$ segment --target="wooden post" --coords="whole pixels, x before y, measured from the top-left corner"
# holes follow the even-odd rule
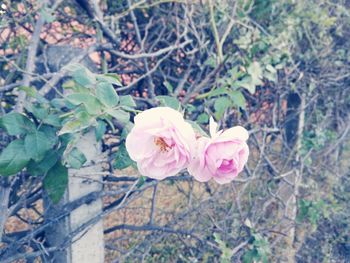
[[[100,191],[102,188],[100,171],[101,173],[101,163],[93,163],[100,159],[101,151],[101,144],[96,141],[94,132],[89,132],[81,137],[76,146],[85,156],[87,160],[86,164],[79,170],[73,169],[69,169],[69,176],[68,187],[64,199],[56,206],[49,206],[47,210],[48,219],[54,217],[60,214],[60,209],[64,204],[78,199],[92,192]],[[97,263],[104,263],[104,250],[103,223],[101,219],[96,224],[92,225],[87,229],[82,230],[80,233],[74,236],[68,248],[62,251],[55,252],[49,256],[50,260],[54,260],[54,262],[67,263],[78,263],[82,262]],[[102,212],[102,200],[98,199],[88,204],[85,204],[72,211],[70,215],[64,220],[48,229],[46,236],[50,246],[56,246],[60,244],[69,237],[71,233],[97,215]]]

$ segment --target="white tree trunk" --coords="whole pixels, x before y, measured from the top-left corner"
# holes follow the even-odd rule
[[[69,174],[68,187],[65,196],[60,205],[49,208],[48,216],[52,218],[60,214],[60,207],[66,203],[71,202],[89,194],[90,193],[100,191],[102,187],[100,173],[102,168],[100,163],[95,164],[96,160],[101,159],[101,144],[96,142],[94,132],[88,132],[77,142],[76,146],[85,156],[87,160],[86,164],[80,170],[69,169]],[[57,252],[50,256],[55,262],[66,263],[81,263],[85,262],[92,263],[104,263],[104,247],[103,224],[102,219],[87,229],[82,230],[79,234],[75,235],[69,246],[66,250]],[[85,204],[72,211],[70,215],[64,220],[49,229],[46,234],[48,240],[51,246],[61,244],[73,232],[82,225],[102,212],[102,200],[98,199],[88,204]]]
[[[73,201],[90,193],[98,191],[102,188],[100,172],[101,172],[101,164],[94,164],[93,162],[100,159],[101,151],[101,147],[100,143],[97,143],[93,132],[89,132],[80,139],[76,146],[80,151],[84,153],[87,159],[87,167],[84,167],[78,170],[70,169],[69,171],[68,196],[68,202]],[[76,236],[70,248],[70,263],[88,262],[91,263],[104,263],[103,221],[101,220],[86,231],[86,229]],[[99,199],[89,204],[81,206],[72,212],[69,218],[70,230],[73,231],[86,222],[97,215],[102,212],[102,200]]]

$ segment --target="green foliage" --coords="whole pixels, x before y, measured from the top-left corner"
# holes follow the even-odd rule
[[[246,101],[241,91],[239,91],[233,90],[228,93],[229,96],[232,101],[234,107],[239,108],[244,110],[246,106]]]
[[[122,107],[126,107],[135,108],[136,106],[136,104],[132,97],[129,95],[126,95],[118,97],[120,98],[120,105],[122,105]]]
[[[202,113],[197,117],[196,122],[200,124],[207,124],[209,121],[209,117],[207,113]]]
[[[246,101],[244,95],[243,90],[247,90],[249,93],[254,94],[257,86],[261,86],[264,85],[264,78],[275,83],[277,80],[277,70],[270,64],[261,63],[257,61],[253,61],[244,66],[233,66],[228,72],[227,76],[219,79],[217,87],[215,87],[209,92],[197,96],[197,99],[215,98],[214,107],[215,115],[216,119],[221,119],[226,111],[232,109],[238,109],[245,110],[246,106]]]
[[[207,125],[210,114],[225,124],[235,122],[243,110],[247,113],[239,122],[249,122],[249,127],[260,129],[250,116],[254,113],[264,113],[267,129],[272,124],[281,129],[277,135],[268,133],[263,157],[271,158],[277,170],[288,167],[294,156],[284,148],[279,155],[275,142],[279,143],[283,133],[284,117],[283,110],[278,108],[271,123],[268,114],[258,107],[262,99],[272,103],[282,102],[290,90],[306,94],[306,118],[302,144],[301,160],[307,166],[303,171],[303,192],[307,192],[308,200],[301,199],[298,205],[298,223],[306,222],[315,227],[322,222],[327,210],[328,195],[333,195],[332,213],[335,203],[342,202],[346,204],[341,209],[343,214],[341,224],[348,225],[348,187],[340,191],[337,187],[332,194],[328,192],[332,184],[344,187],[339,178],[342,173],[340,166],[333,170],[333,156],[322,157],[322,151],[328,146],[337,152],[337,164],[342,162],[340,158],[347,138],[341,137],[346,121],[349,97],[346,93],[350,58],[348,40],[349,9],[346,1],[237,0],[232,6],[226,1],[213,1],[219,38],[223,37],[228,24],[233,20],[234,24],[223,43],[224,63],[203,87],[196,99],[202,101],[205,107],[198,107],[198,103],[182,105],[188,117],[197,116],[196,122],[191,123],[198,133],[207,136],[198,124]],[[33,87],[18,87],[30,97],[24,115],[12,112],[0,117],[0,127],[14,140],[0,153],[0,174],[7,176],[23,171],[33,176],[46,177],[46,188],[56,203],[65,191],[53,194],[57,181],[63,183],[65,173],[61,164],[77,169],[83,165],[86,159],[73,143],[86,131],[93,129],[97,140],[101,140],[109,127],[114,132],[122,131],[120,148],[116,155],[116,168],[121,169],[133,164],[126,152],[123,141],[132,126],[130,119],[136,105],[131,96],[118,94],[114,88],[121,85],[120,78],[114,74],[96,74],[76,63],[65,68],[72,78],[64,84],[65,96],[47,102]],[[134,77],[147,72],[157,86],[156,92],[163,91],[168,95],[155,98],[161,105],[179,109],[181,104],[173,94],[177,80],[184,80],[183,91],[179,96],[197,96],[190,93],[206,74],[217,68],[216,46],[208,17],[208,1],[198,1],[202,4],[195,4],[195,12],[189,12],[193,6],[182,3],[148,5],[134,10],[143,36],[144,50],[122,50],[131,54],[153,53],[175,42],[176,51],[172,48],[168,54],[146,58],[153,72],[143,71],[144,63],[140,60],[128,64],[127,72]],[[237,189],[243,215],[249,213],[262,228],[271,227],[271,216],[261,213],[268,194],[263,190],[269,169],[255,161],[257,147],[252,147],[252,165],[258,164],[255,173],[262,176],[249,181],[250,186]],[[15,33],[18,25],[34,22],[31,10],[39,11],[45,22],[51,22],[55,14],[45,6],[37,8],[23,4],[28,14],[18,17],[11,6],[17,6],[20,1],[4,0],[8,8],[0,22],[2,27],[13,32],[0,46],[15,51],[26,50],[29,37]],[[182,245],[166,244],[166,237],[149,249],[163,261],[196,261],[195,257],[203,255],[190,238],[181,238]],[[4,61],[0,62],[1,82],[4,86],[20,81],[26,58],[20,51],[6,56]],[[229,216],[224,212],[236,210],[230,201],[221,212],[220,202],[216,202],[212,221],[224,231],[233,231],[227,234],[241,240],[246,238],[246,231],[242,231],[241,221],[231,225]],[[269,246],[265,237],[254,234],[243,258],[243,262],[266,262],[269,255]],[[104,1],[106,18],[125,13],[130,8],[125,1]],[[135,27],[125,26],[131,21],[129,15],[121,22],[113,23],[113,31],[119,36],[135,39]],[[223,236],[214,235],[215,240],[222,252],[221,259],[226,262],[230,261],[231,251]],[[164,22],[164,35],[158,45],[154,40],[152,29],[160,21]],[[181,36],[177,42],[175,31],[178,22],[177,11],[172,14],[172,10],[186,10],[186,20],[181,20]],[[112,57],[108,64],[118,70],[126,60]],[[273,193],[280,180],[267,179]],[[7,102],[6,111],[11,107],[6,98],[15,99],[6,92],[1,100]],[[216,262],[216,254],[211,258],[199,257],[202,262]],[[184,40],[191,40],[191,44],[177,50],[178,46]],[[108,48],[100,53],[106,53],[111,46],[105,38],[101,43]],[[323,202],[312,196],[322,191]],[[332,237],[328,237],[327,246],[334,248]],[[131,92],[148,84],[141,81]],[[279,256],[277,251],[269,261],[278,261]],[[216,192],[222,193],[214,189],[210,200],[216,200]],[[324,170],[330,169],[332,174],[326,178]],[[137,186],[141,186],[145,180],[141,176]],[[200,225],[205,218],[196,226],[196,231],[201,231]],[[85,15],[80,21],[91,22]],[[7,17],[13,14],[16,19],[12,21]],[[205,199],[200,199],[204,206],[208,204]],[[182,228],[188,227],[184,218]],[[133,238],[129,247],[135,248]],[[76,7],[68,4],[72,12]],[[289,155],[285,165],[283,157]],[[187,255],[180,259],[184,250]],[[324,227],[320,227],[320,232],[326,231]],[[212,253],[210,248],[203,253]],[[136,261],[131,253],[131,262]],[[222,225],[220,218],[226,218]],[[40,55],[42,45],[38,45]],[[335,144],[337,138],[343,139]]]
[[[55,150],[51,150],[45,155],[44,159],[39,162],[35,162],[34,160],[30,160],[30,161],[27,166],[27,170],[30,175],[35,176],[40,176],[46,174],[56,163],[59,159],[60,158],[59,153]]]
[[[96,140],[100,140],[107,129],[107,122],[114,130],[113,119],[121,125],[130,126],[130,113],[136,105],[132,97],[128,95],[119,96],[112,85],[121,85],[119,77],[114,74],[94,74],[82,65],[73,64],[65,68],[71,73],[72,79],[64,83],[64,88],[69,89],[69,94],[61,98],[57,98],[49,102],[39,94],[36,89],[28,87],[23,89],[33,100],[24,106],[28,114],[13,112],[6,114],[0,118],[0,127],[12,136],[20,137],[12,142],[0,153],[0,174],[4,176],[14,175],[26,168],[26,172],[33,176],[44,176],[43,186],[54,203],[58,202],[64,193],[68,178],[67,168],[80,169],[86,161],[84,154],[74,146],[76,135],[90,129],[95,129]],[[124,145],[117,154],[117,168],[129,166],[133,163],[128,156]]]
[[[191,124],[192,128],[194,129],[196,133],[200,134],[200,135],[208,137],[207,133],[202,129],[200,125],[193,121],[191,121],[187,120],[188,123]]]
[[[244,263],[251,263],[258,262],[269,263],[268,258],[271,252],[270,251],[270,247],[269,243],[266,238],[265,238],[261,235],[256,233],[252,235],[253,240],[250,246],[250,249],[244,254],[242,259]]]
[[[80,169],[87,160],[85,156],[79,149],[75,148],[74,148],[67,154],[66,158],[66,162],[67,166],[72,168],[75,169]]]
[[[119,97],[114,88],[112,84],[105,82],[100,82],[102,83],[98,83],[96,89],[96,95],[99,100],[106,106],[109,107],[116,107],[119,101]]]
[[[106,113],[107,113],[118,121],[122,124],[127,124],[129,122],[130,118],[130,114],[127,112],[123,110],[119,109],[106,109]]]
[[[33,133],[30,133],[25,136],[24,142],[25,150],[28,156],[32,159],[37,162],[43,159],[47,151],[48,151],[54,146],[55,142],[52,138],[48,137],[44,132],[35,130]]]
[[[72,76],[74,81],[65,86],[72,91],[63,101],[63,105],[64,105],[73,109],[70,105],[71,104],[77,108],[66,115],[68,117],[59,134],[71,133],[75,133],[92,126],[98,126],[98,121],[101,120],[105,121],[112,126],[111,118],[115,118],[120,124],[126,125],[130,120],[130,116],[129,111],[134,111],[135,103],[131,96],[119,96],[112,85],[121,85],[119,77],[111,73],[97,75],[90,72],[79,65],[74,64],[66,68],[72,72]],[[83,77],[82,72],[88,76]],[[82,85],[83,82],[85,86]],[[55,104],[57,105],[57,100]]]
[[[83,66],[79,64],[73,64],[69,66],[68,70],[71,70],[73,79],[79,84],[84,87],[88,87],[96,83],[96,78],[94,74],[86,68]]]
[[[323,130],[314,130],[304,131],[303,138],[303,150],[306,154],[309,150],[313,149],[317,151],[321,150],[323,148],[327,145],[335,141],[337,137],[337,133],[333,131],[328,129],[329,130],[325,130],[321,129]]]
[[[227,245],[221,238],[219,234],[215,233],[213,234],[215,241],[216,242],[217,242],[221,251],[220,262],[223,263],[230,263],[231,261],[231,257],[233,256],[232,249],[230,249]]]
[[[232,102],[228,97],[224,96],[225,97],[219,97],[217,100],[216,98],[214,106],[215,112],[215,116],[218,121],[223,115],[227,109],[229,109],[232,104]]]
[[[115,155],[114,164],[114,168],[120,170],[124,169],[132,165],[134,165],[134,162],[130,157],[127,151],[124,143],[123,143],[119,146],[118,150]]]
[[[302,155],[306,157],[305,163],[307,166],[311,166],[313,162],[312,158],[308,153],[312,150],[319,151],[336,140],[337,136],[336,132],[329,129],[323,130],[325,129],[318,129],[316,130],[308,130],[304,131],[303,136],[301,152]]]
[[[158,96],[156,97],[159,101],[160,102],[160,106],[164,106],[172,108],[179,111],[181,109],[181,105],[177,98],[170,96]]]
[[[327,207],[324,201],[323,200],[313,201],[309,201],[304,199],[300,199],[298,205],[298,211],[297,220],[298,222],[309,221],[314,229],[317,227],[317,223],[320,218],[325,215],[326,215],[326,211]]]
[[[144,176],[140,176],[136,185],[137,188],[139,188],[143,186],[146,181],[147,178]]]
[[[102,106],[98,98],[91,94],[85,93],[75,93],[71,94],[66,97],[68,101],[69,102],[76,106],[83,104],[86,107],[84,108],[88,114],[92,115],[96,115],[102,112],[101,111]]]
[[[174,88],[171,84],[170,82],[166,81],[162,84],[166,87],[166,88],[168,92],[168,94],[172,94],[174,89]]]
[[[249,65],[247,69],[247,71],[248,75],[246,76],[241,80],[236,83],[236,85],[240,86],[246,89],[252,94],[254,94],[256,89],[256,86],[261,85],[263,84],[262,79],[263,78],[262,71],[260,64],[257,62],[255,61]]]
[[[13,141],[1,152],[0,157],[0,174],[4,176],[14,175],[15,174],[19,172],[26,166],[30,159],[25,150],[25,144],[23,140],[22,139],[18,139]]]
[[[43,186],[53,203],[56,204],[60,201],[65,192],[68,182],[68,171],[66,167],[64,166],[59,162],[57,162],[47,173],[43,181]]]
[[[253,12],[252,10],[251,16],[258,21],[264,23],[266,23],[271,16],[272,11],[273,13],[274,4],[278,1],[276,0],[257,0],[253,1]]]
[[[122,86],[121,81],[120,83],[120,78],[117,74],[111,73],[104,73],[106,74],[101,74],[96,76],[97,81],[113,84],[118,86]]]
[[[107,127],[106,123],[100,120],[101,121],[98,121],[96,126],[95,129],[95,133],[96,141],[100,141],[105,133],[107,129]]]
[[[15,112],[11,112],[1,117],[0,122],[0,127],[6,130],[7,134],[15,136],[16,135],[22,135],[28,132],[34,131],[35,130],[35,126],[29,119],[29,118],[22,114]]]

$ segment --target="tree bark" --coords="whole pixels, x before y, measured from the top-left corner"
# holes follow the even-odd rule
[[[69,246],[65,250],[53,252],[49,258],[61,263],[75,263],[79,262],[100,263],[104,262],[103,224],[102,220],[73,236],[72,232],[98,214],[102,212],[102,199],[97,200],[81,206],[75,210],[64,220],[50,228],[46,233],[47,240],[50,246],[59,246],[69,241]],[[56,206],[51,205],[47,206],[47,219],[53,218],[60,213],[60,208],[66,203],[70,202],[87,195],[92,192],[96,192],[102,190],[101,178],[100,173],[102,168],[100,163],[93,163],[100,159],[101,151],[101,147],[100,143],[96,142],[95,136],[93,132],[89,132],[81,137],[76,146],[85,156],[87,160],[86,164],[79,170],[73,169],[69,169],[69,176],[68,187],[66,191],[64,199]]]
[[[4,229],[4,226],[6,222],[8,215],[8,207],[9,199],[11,188],[7,178],[0,178],[0,242],[2,241],[2,237]]]

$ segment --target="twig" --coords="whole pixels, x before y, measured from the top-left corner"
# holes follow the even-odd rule
[[[217,53],[218,57],[217,60],[218,64],[221,64],[223,60],[223,56],[222,47],[217,27],[215,20],[214,7],[213,0],[208,0],[210,15],[210,21],[212,28],[217,49]]]
[[[137,41],[140,46],[141,51],[145,50],[144,49],[142,42],[141,36],[139,28],[137,21],[137,19],[133,10],[130,13],[133,24],[134,24]],[[148,87],[148,94],[151,99],[155,97],[155,86],[151,75],[150,73],[147,77]],[[144,67],[146,72],[149,72],[149,67],[148,62],[146,58],[141,59],[143,60]],[[131,4],[130,0],[127,0],[129,6],[130,8]]]
[[[186,40],[181,43],[175,43],[165,48],[160,49],[154,52],[147,53],[129,54],[122,52],[117,51],[113,49],[114,48],[109,45],[100,46],[102,47],[101,48],[108,51],[112,54],[126,59],[133,59],[152,58],[157,57],[161,55],[175,50],[178,49],[184,48],[188,44],[192,43],[192,40]]]
[[[154,212],[155,210],[156,196],[157,188],[158,184],[155,184],[152,197],[151,208],[150,216],[149,225],[152,225],[153,223]]]
[[[43,26],[45,22],[44,17],[40,14],[38,19],[35,25],[34,31],[28,48],[28,52],[25,70],[24,76],[23,77],[22,86],[26,87],[30,85],[31,79],[32,78],[31,73],[35,71],[35,58],[40,38],[40,34]],[[18,95],[17,104],[16,102],[15,110],[18,112],[22,112],[24,107],[24,103],[26,98],[26,94],[25,91],[20,90]]]

